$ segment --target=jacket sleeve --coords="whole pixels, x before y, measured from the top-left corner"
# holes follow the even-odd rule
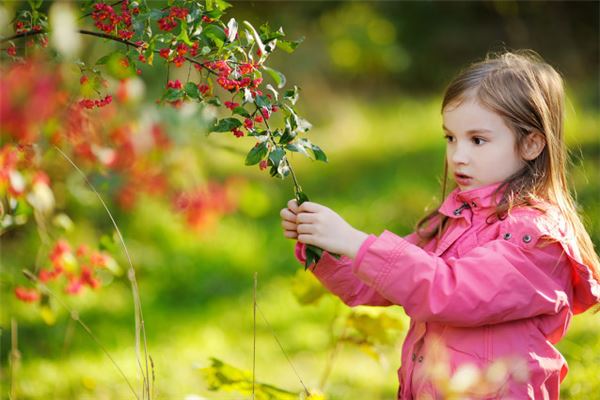
[[[337,296],[346,304],[350,306],[366,305],[373,306],[385,306],[393,304],[380,294],[371,286],[359,279],[353,272],[352,264],[363,258],[367,248],[369,248],[370,244],[378,238],[374,235],[370,235],[363,243],[355,259],[343,256],[338,260],[325,251],[317,264],[310,267],[311,270],[320,282],[332,293]],[[296,258],[304,265],[306,257],[305,254],[306,245],[297,241],[295,252]],[[412,243],[416,242],[417,236],[414,233],[405,237],[405,240]]]
[[[392,303],[402,305],[409,316],[417,321],[434,321],[456,326],[478,326],[548,314],[556,314],[569,305],[572,294],[568,261],[560,243],[554,242],[540,249],[543,234],[531,220],[522,219],[500,224],[500,237],[471,250],[459,258],[451,257],[445,260],[387,231],[371,242],[360,262],[353,266],[356,276]]]
[[[339,260],[332,256],[326,251],[324,251],[321,258],[317,263],[312,265],[310,269],[320,282],[332,293],[337,296],[346,304],[350,306],[366,305],[377,306],[384,306],[392,304],[371,287],[363,282],[354,275],[352,271],[352,266],[353,260],[343,255]],[[297,258],[304,266],[306,257],[305,253],[306,245],[297,241],[295,254]],[[367,238],[363,244],[367,243],[376,239],[376,237],[372,235]]]

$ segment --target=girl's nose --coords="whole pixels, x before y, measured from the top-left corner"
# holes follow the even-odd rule
[[[467,164],[469,159],[468,157],[467,150],[463,147],[465,146],[459,146],[457,145],[450,153],[450,161],[455,164]]]

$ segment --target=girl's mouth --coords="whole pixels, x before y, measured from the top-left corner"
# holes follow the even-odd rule
[[[455,173],[454,175],[457,183],[462,186],[468,186],[471,182],[472,181],[472,177],[463,174]]]

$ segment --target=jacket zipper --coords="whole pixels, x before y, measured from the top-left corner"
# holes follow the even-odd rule
[[[468,203],[467,202],[463,202],[463,203],[460,207],[453,211],[453,214],[457,216],[460,215],[465,208],[469,208],[470,207]]]

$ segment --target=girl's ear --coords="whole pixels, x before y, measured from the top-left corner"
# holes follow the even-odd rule
[[[526,161],[533,160],[539,156],[543,150],[546,144],[545,136],[541,132],[534,130],[525,138],[522,149],[522,156]]]

